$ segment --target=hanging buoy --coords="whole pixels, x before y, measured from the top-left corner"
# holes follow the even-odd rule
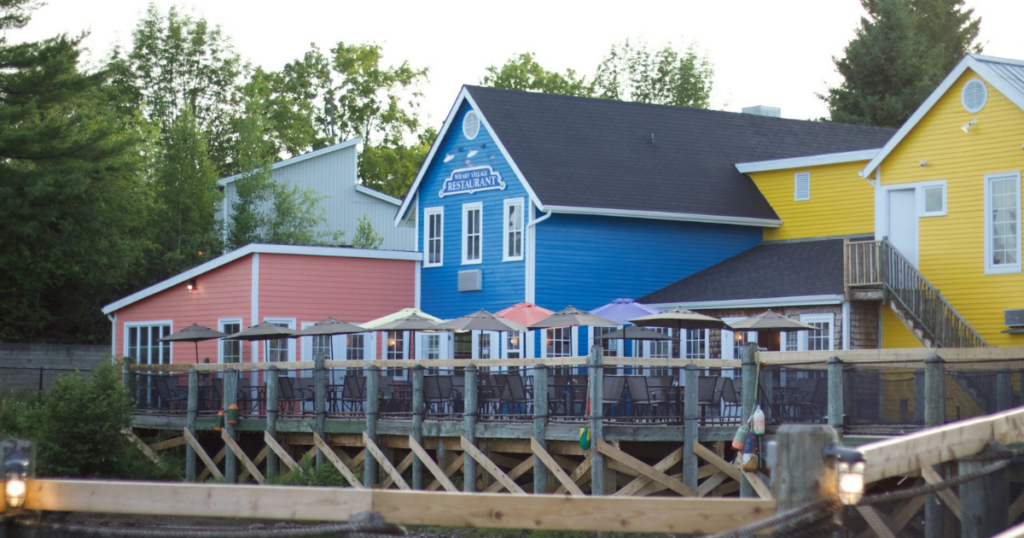
[[[763,435],[765,432],[765,415],[758,405],[751,416],[751,431],[756,435]]]
[[[756,471],[758,468],[758,455],[759,451],[760,437],[753,433],[749,433],[744,444],[742,457],[741,460],[743,469],[747,471]]]
[[[591,446],[591,439],[589,427],[585,427],[580,429],[580,435],[579,439],[580,445],[583,450],[589,450]]]
[[[218,413],[214,425],[214,430],[220,432],[224,424],[224,420],[225,414],[222,408]]]
[[[227,424],[233,425],[237,425],[239,422],[239,407],[235,404],[231,404],[227,410],[226,419]]]
[[[733,438],[732,443],[732,447],[737,450],[742,450],[750,430],[748,426],[745,424],[740,426]]]

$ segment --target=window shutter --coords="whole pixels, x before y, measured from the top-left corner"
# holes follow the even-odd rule
[[[804,172],[795,174],[795,201],[805,201],[810,199],[810,172]]]

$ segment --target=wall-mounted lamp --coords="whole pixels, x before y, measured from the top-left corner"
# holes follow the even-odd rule
[[[854,449],[843,447],[839,442],[832,442],[824,447],[822,455],[827,465],[834,468],[836,472],[836,485],[837,493],[841,502],[846,505],[854,505],[858,503],[864,494],[864,485],[865,461],[862,453]]]
[[[511,336],[509,342],[511,347],[516,348],[520,347],[519,346],[519,337],[517,336]]]
[[[3,475],[5,479],[5,500],[7,505],[12,508],[19,509],[25,505],[27,494],[27,480],[33,476],[32,458],[33,446],[29,441],[7,440],[0,444],[0,452],[3,456]]]
[[[741,346],[746,343],[746,332],[738,331],[734,333],[734,344],[737,346]]]
[[[189,279],[187,282],[187,289],[189,293],[191,293],[195,291],[197,291],[197,280],[195,279]]]
[[[928,161],[922,160],[920,161],[919,162],[920,166],[925,167],[926,167],[929,165]]]
[[[978,123],[978,119],[974,119],[968,123],[963,125],[961,128],[965,133],[968,133],[972,127],[977,125]]]

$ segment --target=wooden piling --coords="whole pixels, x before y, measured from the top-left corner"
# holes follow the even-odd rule
[[[548,371],[544,365],[536,365],[533,369],[533,437],[541,447],[546,447],[546,427],[548,419]],[[540,458],[534,457],[533,462],[534,494],[542,494],[546,492],[548,477],[548,468]]]
[[[276,366],[269,365],[265,374],[266,384],[266,422],[265,433],[276,442],[277,438],[276,426],[278,415],[279,385],[279,374]],[[272,449],[267,451],[266,462],[266,477],[268,481],[273,481],[276,477],[278,472],[279,462],[278,453]]]
[[[924,369],[914,369],[914,386],[915,390],[914,407],[914,422],[917,424],[924,424],[925,394]]]
[[[196,423],[198,415],[199,401],[198,372],[192,367],[188,373],[187,413],[186,422],[186,428],[194,438],[196,434]],[[186,443],[186,481],[191,482],[196,482],[196,469],[197,459],[195,450]]]
[[[373,443],[377,443],[377,422],[379,411],[379,368],[375,366],[369,366],[365,368],[366,386],[365,418],[366,422],[365,434]],[[378,469],[378,461],[368,452],[364,459],[363,476],[363,483],[366,488],[370,488],[377,483]]]
[[[424,396],[424,366],[417,364],[412,369],[412,437],[421,447],[423,444],[423,425],[425,409]],[[423,463],[414,452],[412,464],[412,482],[411,487],[415,490],[421,490],[424,488],[423,479]]]
[[[605,455],[598,450],[599,441],[603,441],[603,381],[604,377],[602,348],[598,345],[593,345],[588,356],[589,384],[590,418],[591,452],[591,495],[606,495],[605,485],[606,469]]]
[[[699,383],[699,369],[696,365],[690,364],[684,368],[685,382],[683,410],[684,420],[683,469],[683,483],[691,488],[697,489],[698,485],[698,459],[692,448],[698,439],[699,421],[698,387]]]
[[[945,421],[945,377],[943,360],[935,354],[925,358],[924,381],[924,424],[926,428],[943,425]],[[925,538],[938,538],[944,535],[943,530],[945,526],[944,519],[945,510],[935,494],[928,494],[925,505]],[[941,464],[935,468],[941,477],[943,473]]]
[[[1014,407],[1013,402],[1013,396],[1012,375],[1009,369],[999,369],[996,375],[996,392],[995,396],[996,404],[996,412],[1008,410]]]
[[[475,365],[471,364],[464,368],[465,381],[464,392],[464,429],[463,436],[468,443],[475,446],[476,442],[476,425],[478,409],[478,400],[477,369]],[[467,455],[464,459],[463,469],[464,473],[464,492],[476,492],[477,463],[475,459]]]
[[[835,494],[836,490],[836,479],[834,467],[828,464],[822,454],[823,450],[828,443],[838,441],[838,435],[834,429],[825,425],[785,424],[778,429],[776,437],[778,453],[776,466],[773,470],[775,495],[778,503],[776,514],[782,514]],[[776,532],[787,530],[784,526],[776,529]]]
[[[226,419],[227,411],[231,405],[237,405],[237,393],[238,371],[232,368],[224,369],[223,390],[225,417],[224,430],[229,437],[237,442],[237,433],[234,425],[228,423]],[[227,450],[225,457],[225,481],[228,483],[236,483],[238,476],[238,459],[231,450]]]
[[[742,412],[741,421],[745,422],[752,414],[756,405],[755,395],[756,393],[757,369],[756,355],[757,345],[753,343],[747,343],[741,349],[742,385]],[[757,497],[756,491],[743,474],[740,481],[740,496],[746,498]]]
[[[961,522],[961,538],[988,538],[1008,529],[1010,493],[1009,482],[1009,471],[997,471],[959,486],[959,495],[962,507]],[[1003,446],[993,441],[979,454],[982,458],[964,458],[959,461],[959,471],[961,475],[977,471],[994,462],[996,457],[1011,457],[1011,453]]]
[[[827,362],[828,381],[827,382],[828,392],[827,396],[828,400],[827,421],[829,426],[833,428],[841,435],[843,431],[844,417],[845,412],[844,405],[844,363],[837,357],[830,357]]]
[[[326,414],[327,374],[324,363],[326,357],[322,354],[317,354],[314,358],[314,369],[313,373],[314,385],[314,432],[323,439]],[[326,458],[322,450],[317,447],[315,459],[315,464],[318,466],[326,462]]]

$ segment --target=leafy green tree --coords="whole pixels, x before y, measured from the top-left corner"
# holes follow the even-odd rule
[[[537,62],[533,53],[527,52],[513,57],[506,61],[500,68],[492,65],[486,69],[487,74],[481,81],[481,85],[504,89],[534,91],[545,93],[587,97],[591,96],[593,92],[592,87],[588,85],[584,77],[578,77],[575,71],[568,68],[564,74],[546,70]]]
[[[6,33],[24,27],[30,19],[31,0],[0,0],[0,111],[0,275],[0,305],[5,323],[0,324],[0,341],[88,341],[109,335],[108,321],[99,313],[100,307],[126,288],[142,268],[149,243],[143,230],[152,199],[136,179],[143,165],[137,132],[109,109],[110,96],[103,87],[107,72],[85,73],[79,65],[82,38],[61,35],[36,42],[9,44]]]
[[[714,72],[712,64],[706,55],[700,55],[693,44],[684,50],[678,50],[669,45],[662,49],[652,52],[643,41],[634,45],[628,40],[619,45],[613,45],[609,53],[598,66],[593,82],[593,93],[596,97],[637,102],[700,108],[708,108]]]
[[[414,145],[399,143],[391,145],[364,146],[360,159],[361,180],[365,186],[400,199],[404,197],[415,178],[421,165],[424,161],[437,134],[433,128],[427,128],[420,134],[418,142]]]
[[[367,214],[365,214],[359,219],[355,235],[351,246],[364,249],[378,249],[383,245],[384,237],[376,232]]]
[[[963,0],[861,0],[869,16],[862,18],[855,37],[844,50],[844,57],[832,59],[844,80],[838,87],[828,89],[827,94],[818,96],[828,104],[831,121],[891,127],[898,127],[909,117],[964,55],[981,51],[981,46],[975,43],[980,27],[980,19],[973,17],[973,9],[965,9]]]

